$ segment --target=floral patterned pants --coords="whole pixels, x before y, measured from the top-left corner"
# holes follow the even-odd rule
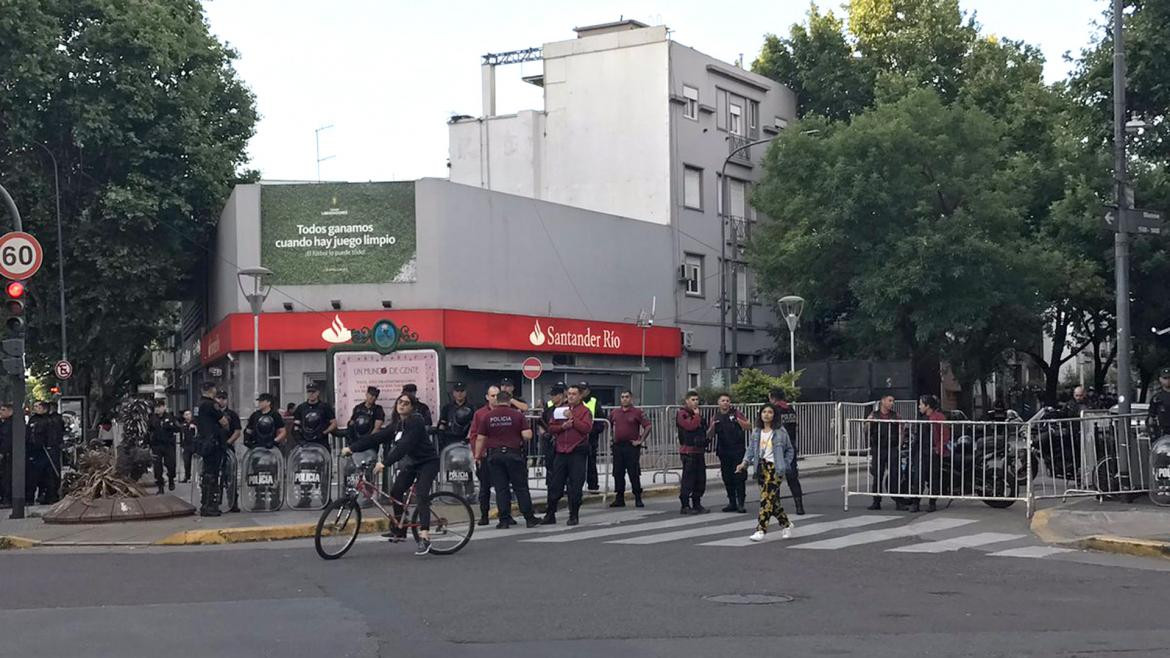
[[[763,480],[761,491],[761,500],[758,519],[758,530],[766,532],[770,518],[775,516],[782,528],[791,524],[780,502],[779,488],[784,476],[776,472],[775,465],[762,458],[759,462]]]

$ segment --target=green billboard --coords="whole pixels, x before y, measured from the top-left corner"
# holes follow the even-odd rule
[[[272,284],[282,285],[411,282],[416,280],[415,192],[413,182],[387,182],[383,183],[331,183],[261,186],[261,264],[273,271]]]

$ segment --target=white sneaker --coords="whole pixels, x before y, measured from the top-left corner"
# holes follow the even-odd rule
[[[784,539],[789,539],[791,536],[793,528],[795,527],[791,520],[786,527],[782,529],[781,536]]]
[[[748,538],[753,542],[758,542],[762,541],[765,537],[765,531],[758,530]]]

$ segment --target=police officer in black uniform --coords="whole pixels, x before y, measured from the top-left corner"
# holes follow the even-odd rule
[[[218,406],[228,419],[228,425],[225,437],[224,457],[221,463],[221,486],[226,490],[229,501],[229,513],[236,513],[240,512],[238,505],[237,462],[234,458],[236,446],[243,433],[242,423],[238,413],[229,407],[229,397],[226,391],[218,391],[216,398]]]
[[[449,445],[467,440],[468,434],[476,408],[468,399],[466,384],[462,382],[455,382],[452,387],[451,401],[441,407],[438,425],[439,453]]]
[[[377,387],[368,386],[364,401],[353,408],[347,427],[346,433],[347,443],[351,443],[356,439],[381,429],[385,421],[385,409],[376,402],[381,392]]]
[[[310,382],[306,387],[307,399],[297,407],[293,414],[294,420],[294,429],[299,433],[299,437],[302,442],[320,445],[327,450],[330,448],[329,436],[336,428],[336,421],[334,411],[330,404],[320,399],[318,387],[315,383]]]
[[[201,493],[200,516],[221,516],[219,507],[222,499],[222,491],[220,487],[220,471],[225,452],[225,438],[229,423],[228,418],[215,402],[216,386],[213,382],[204,382],[201,387],[202,396],[194,413],[197,430],[195,442],[195,451],[204,460],[200,478],[200,487]]]
[[[164,493],[164,483],[173,491],[175,487],[176,467],[175,436],[180,430],[180,426],[174,417],[167,411],[165,400],[155,400],[154,412],[148,420],[148,439],[153,459],[153,472],[159,496]],[[164,482],[164,466],[167,478]]]
[[[720,461],[722,478],[729,502],[721,511],[745,513],[746,487],[746,472],[740,472],[737,468],[745,458],[747,433],[751,425],[745,416],[731,405],[730,394],[724,393],[718,397],[719,407],[711,418],[706,437],[715,439],[715,451]]]
[[[53,442],[52,421],[48,414],[48,404],[43,401],[36,401],[33,406],[33,414],[29,419],[26,434],[26,501],[35,501],[41,504],[51,504],[56,501],[57,491],[56,473],[53,469],[52,447]]]
[[[1170,367],[1164,367],[1159,373],[1160,388],[1151,396],[1148,411],[1148,424],[1151,436],[1155,441],[1163,436],[1170,435]]]
[[[250,449],[255,447],[273,448],[284,441],[286,432],[283,417],[275,408],[275,397],[268,393],[261,393],[257,398],[258,408],[249,418],[247,427],[244,431],[244,446]]]

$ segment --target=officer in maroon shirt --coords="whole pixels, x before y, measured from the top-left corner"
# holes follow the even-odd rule
[[[556,455],[549,487],[547,511],[543,521],[547,526],[556,524],[555,516],[560,500],[568,485],[569,513],[568,526],[577,525],[589,452],[589,436],[593,426],[593,417],[589,410],[582,402],[582,392],[580,386],[574,385],[567,389],[568,406],[555,409],[548,431],[555,437],[555,449]]]
[[[705,491],[706,479],[705,454],[707,439],[699,409],[699,394],[690,390],[685,396],[685,406],[679,410],[676,416],[676,423],[678,431],[679,449],[682,466],[680,485],[681,514],[700,514],[708,512],[701,504],[701,498]]]
[[[509,392],[501,390],[492,409],[480,417],[475,432],[477,436],[474,452],[476,460],[486,460],[487,466],[496,495],[499,522],[496,528],[505,529],[516,524],[511,515],[511,498],[510,491],[514,490],[521,512],[526,520],[528,529],[541,524],[534,514],[528,484],[528,471],[523,452],[524,443],[533,437],[523,413],[512,405],[512,397]]]
[[[479,487],[478,500],[481,515],[477,525],[484,526],[490,523],[489,515],[491,499],[491,489],[492,485],[490,468],[483,459],[477,458],[475,462],[476,466],[476,476]],[[482,417],[491,411],[495,404],[496,397],[500,389],[495,385],[489,387],[485,396],[487,404],[476,411],[468,431],[467,439],[473,449],[477,436],[476,432]]]
[[[613,462],[616,499],[609,507],[625,507],[625,478],[628,473],[636,508],[644,507],[642,499],[642,488],[640,480],[640,458],[641,446],[651,430],[651,424],[642,411],[633,405],[632,391],[623,390],[620,396],[620,407],[610,411],[609,420],[613,433]]]

